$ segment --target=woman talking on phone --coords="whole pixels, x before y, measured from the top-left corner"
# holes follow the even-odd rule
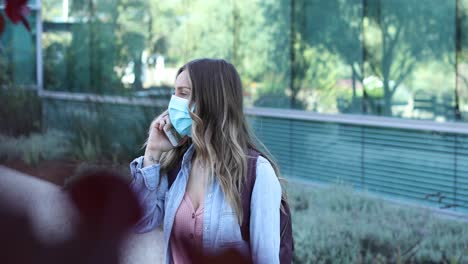
[[[197,59],[189,62],[178,70],[175,85],[175,92],[172,96],[168,109],[151,122],[144,155],[133,160],[130,164],[132,178],[131,187],[136,192],[144,210],[144,214],[135,228],[135,232],[142,233],[150,231],[163,224],[166,258],[166,263],[192,263],[187,248],[216,253],[228,248],[236,248],[255,263],[280,263],[280,211],[282,196],[278,167],[272,159],[259,150],[249,129],[243,110],[243,97],[241,80],[234,66],[224,60],[214,59]],[[250,205],[247,210],[243,210],[243,193],[248,176],[248,157],[253,149],[258,154],[255,166],[256,177],[250,195]],[[251,214],[247,221],[248,229],[247,240],[240,229],[246,213]]]

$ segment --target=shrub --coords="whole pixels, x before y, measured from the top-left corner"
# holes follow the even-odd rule
[[[292,184],[289,193],[291,202],[295,248],[294,263],[468,263],[468,224],[453,220],[442,219],[425,209],[419,209],[399,207],[389,202],[356,192],[349,187],[338,185],[321,189],[314,189]]]
[[[19,146],[18,145],[19,140],[15,138],[0,134],[0,161],[5,161],[10,160],[17,159],[21,158],[21,154],[22,154]]]
[[[27,136],[31,133],[41,131],[41,121],[42,117],[41,110],[41,100],[37,95],[36,90],[31,90],[15,88],[15,89],[10,88],[8,89],[1,87],[0,90],[0,133],[9,136],[17,137],[22,135]]]
[[[19,158],[30,165],[37,165],[40,161],[60,158],[67,154],[69,150],[69,147],[67,143],[68,139],[64,133],[56,130],[50,130],[43,134],[37,133],[33,133],[28,136],[11,137],[3,135],[0,135],[0,160],[10,160]]]
[[[141,136],[145,134],[143,127],[139,125],[138,120],[120,120],[113,112],[108,113],[103,110],[99,111],[83,112],[74,112],[69,116],[70,126],[68,129],[70,136],[71,155],[76,159],[86,162],[95,163],[126,163],[134,158],[137,154],[138,149],[136,148],[141,140]]]
[[[102,117],[102,115],[86,115],[75,112],[70,117],[71,151],[71,155],[75,158],[82,161],[102,161],[106,159],[112,160],[112,157],[108,157],[108,155],[112,156],[112,147],[111,137],[113,134],[110,130],[111,122],[110,120]]]

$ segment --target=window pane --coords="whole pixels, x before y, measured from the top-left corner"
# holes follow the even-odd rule
[[[385,116],[392,116],[415,119],[427,119],[441,121],[454,120],[455,70],[455,1],[447,1],[427,0],[423,3],[419,1],[393,0],[395,1],[368,1],[364,20],[365,74],[364,79],[365,95],[364,106],[366,113]]]
[[[459,41],[458,62],[457,68],[458,72],[457,88],[460,107],[461,116],[461,120],[468,123],[468,0],[459,0],[458,15],[458,36],[457,41]]]
[[[149,18],[148,13],[149,8],[145,1],[138,1],[128,6],[124,11],[122,3],[115,1],[74,1],[64,6],[63,1],[45,0],[42,9],[46,10],[43,24],[44,84],[46,90],[56,90],[78,92],[87,92],[99,94],[128,94],[133,89],[142,89],[142,65],[141,60],[145,45]],[[129,75],[135,76],[131,82],[125,82],[121,79],[129,79]]]
[[[291,94],[297,104],[296,108],[309,110],[322,113],[361,113],[361,107],[362,87],[361,83],[362,77],[362,15],[363,9],[361,0],[338,0],[328,1],[315,0],[311,1],[295,1],[293,33],[294,31],[292,67],[291,71],[293,80]]]
[[[237,44],[236,55],[233,62],[237,67],[244,82],[244,101],[246,106],[284,108],[291,108],[291,99],[288,93],[291,77],[290,69],[291,19],[291,5],[289,0],[272,0],[268,1],[256,1],[254,6],[250,3],[253,1],[238,1],[239,16],[234,39]]]
[[[31,27],[31,32],[26,29],[21,23],[15,25],[7,18],[3,9],[0,12],[5,19],[5,30],[0,35],[0,68],[2,69],[0,72],[0,83],[3,85],[12,86],[21,86],[30,87],[35,86],[37,81],[36,76],[36,29],[35,27],[36,13],[32,12],[26,17]]]

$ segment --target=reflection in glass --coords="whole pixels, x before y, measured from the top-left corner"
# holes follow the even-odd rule
[[[430,119],[442,121],[454,119],[455,63],[455,26],[454,22],[455,12],[455,1],[426,1],[424,5],[417,1],[397,1],[369,1],[364,16],[364,25],[365,73],[366,78],[375,78],[370,86],[365,87],[365,108],[367,113],[371,114],[419,119]]]
[[[338,0],[326,1],[314,0],[312,1],[292,1],[295,6],[294,11],[293,40],[292,73],[292,92],[291,97],[296,104],[293,108],[308,110],[323,113],[361,113],[362,79],[362,18],[363,6],[362,1],[354,0],[350,1]]]
[[[169,95],[178,67],[192,59],[201,57],[224,58],[236,65],[243,79],[246,106],[288,108],[331,114],[360,114],[441,121],[463,120],[466,115],[468,89],[465,81],[467,0],[454,0],[446,1],[428,0],[423,4],[418,1],[304,0],[229,1],[213,0],[179,1],[137,1],[128,6],[125,2],[109,0],[96,2],[88,0],[73,1],[45,0],[43,4],[44,16],[44,30],[43,43],[45,88],[51,90],[82,91],[109,94],[123,94],[160,97]]]

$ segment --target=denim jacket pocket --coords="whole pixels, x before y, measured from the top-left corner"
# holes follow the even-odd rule
[[[218,236],[219,246],[222,247],[237,247],[243,244],[242,235],[241,237],[240,227],[238,222],[236,213],[233,211],[224,211],[221,215],[219,226]]]

